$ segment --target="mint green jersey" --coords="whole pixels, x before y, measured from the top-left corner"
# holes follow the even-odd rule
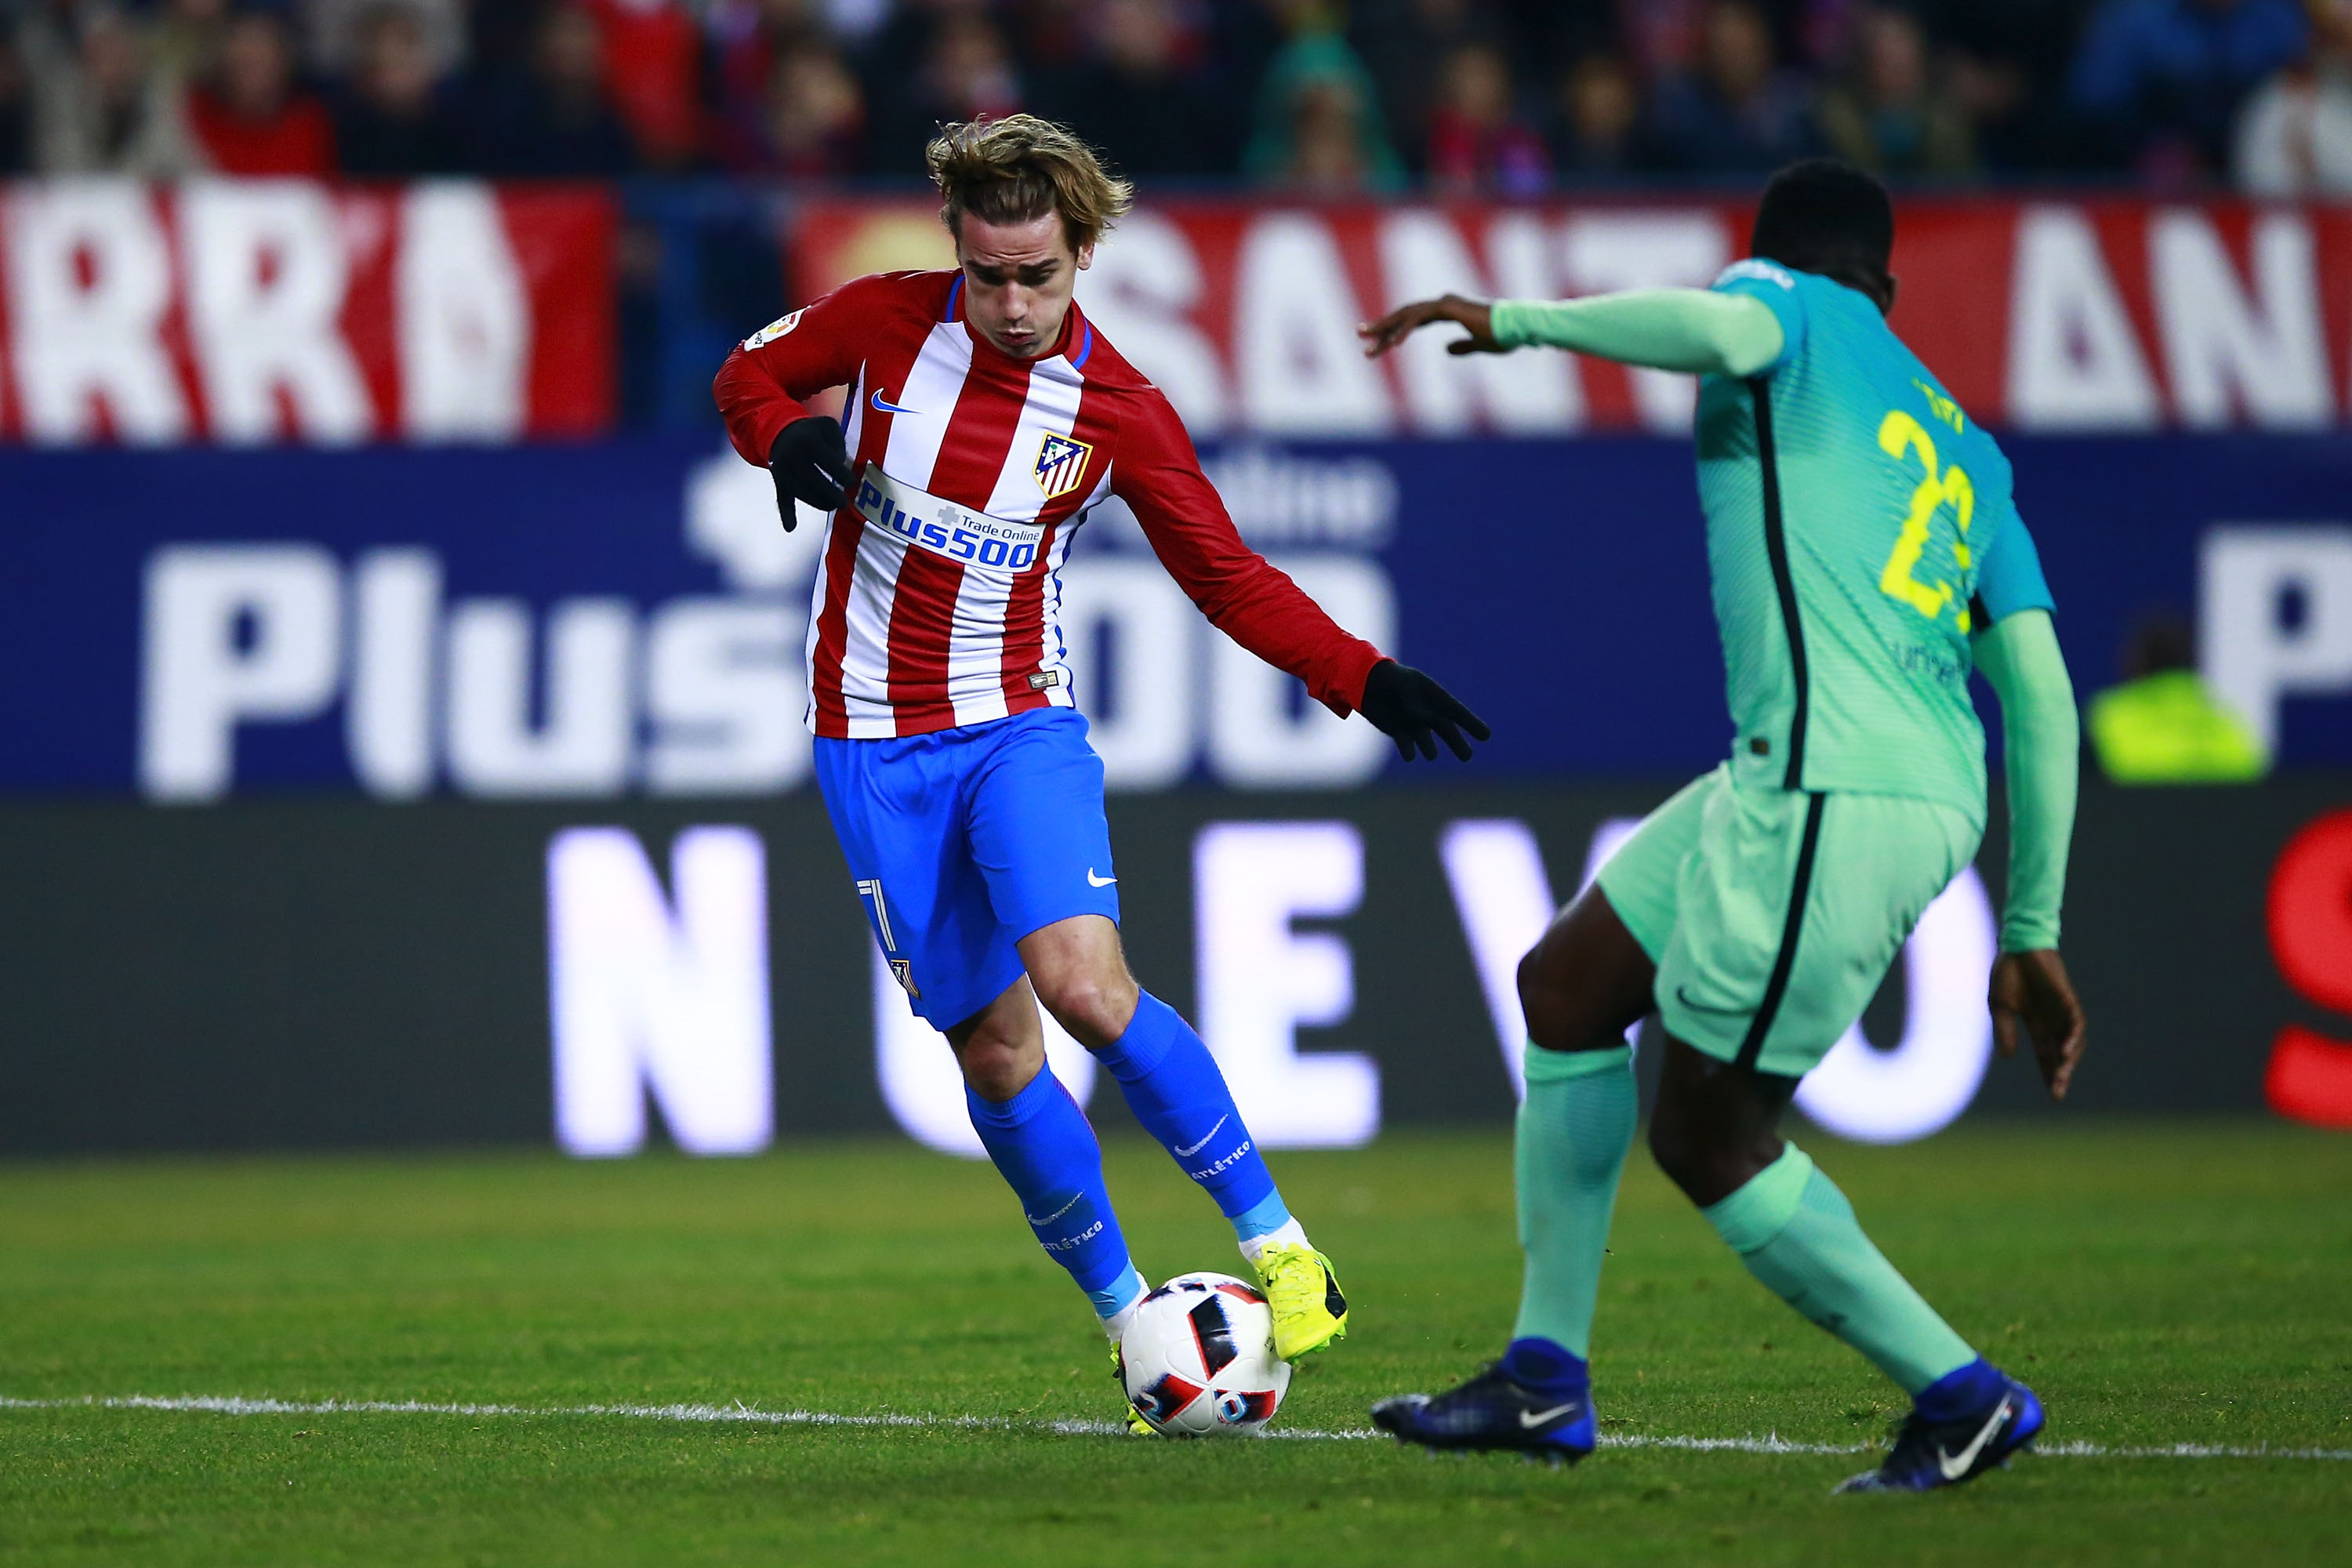
[[[1735,738],[1732,767],[1738,781],[1753,786],[1902,795],[1949,804],[1983,824],[1986,793],[1983,733],[1969,695],[1971,635],[1998,616],[2052,605],[2032,545],[2015,510],[2008,460],[1890,329],[1867,296],[1824,278],[1751,258],[1727,268],[1714,288],[1762,300],[1780,321],[1785,346],[1772,364],[1745,381],[1711,375],[1701,382],[1696,421],[1698,479]]]

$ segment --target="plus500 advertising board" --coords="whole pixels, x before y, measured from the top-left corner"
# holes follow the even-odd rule
[[[661,436],[563,447],[0,451],[0,793],[91,793],[182,804],[286,790],[499,799],[777,794],[804,787],[810,765],[800,661],[820,520],[781,530],[768,477],[703,437]],[[1086,524],[1064,578],[1076,687],[1115,791],[1208,782],[1240,788],[1349,788],[1374,779],[1695,773],[1724,755],[1727,726],[1687,442],[1618,437],[1209,446],[1204,458],[1244,531],[1346,625],[1440,676],[1496,729],[1473,771],[1404,765],[1361,720],[1339,721],[1201,621],[1116,502]],[[2119,648],[2140,616],[2164,610],[2197,618],[2206,674],[2291,765],[2352,762],[2352,437],[2225,436],[2133,437],[2011,436],[2019,496],[2060,605],[2059,628],[2084,695],[2117,679]]]
[[[912,1022],[869,942],[807,782],[799,655],[816,523],[780,530],[768,478],[703,439],[681,437],[492,450],[0,452],[12,528],[0,532],[0,871],[10,889],[0,964],[0,1148],[38,1150],[549,1139],[584,1155],[627,1152],[661,1127],[688,1149],[742,1152],[797,1132],[897,1128],[945,1148],[969,1142],[944,1048]],[[1499,1118],[1511,1107],[1515,957],[1638,814],[1722,753],[1725,724],[1686,443],[1633,437],[1220,446],[1206,458],[1244,531],[1343,620],[1444,675],[1498,731],[1475,764],[1402,765],[1362,721],[1339,722],[1205,626],[1115,512],[1091,521],[1066,574],[1073,668],[1112,783],[1129,942],[1146,982],[1194,1013],[1275,1143],[1358,1143],[1393,1121]],[[2346,799],[2342,773],[2320,765],[2250,791],[2094,791],[2086,797],[2066,938],[2114,1069],[2084,1080],[2087,1109],[2282,1109],[2315,1121],[2352,1121],[2342,987],[2352,856],[2304,832]],[[2080,684],[2098,686],[2128,623],[2150,605],[2199,610],[2209,672],[2303,764],[2352,760],[2352,443],[2340,437],[2011,439]],[[1977,1104],[2019,1112],[2034,1103],[2029,1074],[1988,1072],[1980,989],[2000,887],[1999,837],[1924,923],[1872,1017],[1807,1090],[1808,1113],[1856,1136],[1914,1137]],[[1445,787],[1358,791],[1382,777]]]

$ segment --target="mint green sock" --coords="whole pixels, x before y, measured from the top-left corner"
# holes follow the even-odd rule
[[[1557,1052],[1529,1044],[1525,1055],[1527,1093],[1517,1115],[1515,1155],[1519,1237],[1525,1255],[1523,1291],[1514,1338],[1546,1338],[1586,1358],[1611,1216],[1638,1113],[1631,1047],[1576,1052]]]
[[[1774,1163],[1702,1214],[1755,1276],[1798,1311],[1857,1350],[1911,1395],[1977,1359],[1976,1352],[1955,1333],[1866,1237],[1845,1195],[1791,1142]]]

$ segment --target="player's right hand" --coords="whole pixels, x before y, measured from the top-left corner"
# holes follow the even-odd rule
[[[1440,737],[1460,761],[1471,760],[1472,747],[1465,733],[1481,742],[1492,738],[1489,727],[1429,675],[1385,658],[1369,671],[1360,709],[1367,720],[1394,742],[1401,758],[1410,762],[1415,754],[1434,761]]]
[[[1457,356],[1475,353],[1504,353],[1511,351],[1493,337],[1490,303],[1448,293],[1440,299],[1419,300],[1402,306],[1373,322],[1360,324],[1358,331],[1367,358],[1378,358],[1421,327],[1443,321],[1465,327],[1471,335],[1447,343],[1448,352]]]
[[[1998,1054],[2006,1058],[2016,1054],[2021,1023],[2031,1038],[2044,1081],[2053,1100],[2063,1100],[2085,1046],[2086,1018],[2058,951],[2053,949],[2001,953],[1992,967],[1989,997]]]
[[[775,487],[781,523],[788,532],[796,527],[795,500],[829,514],[845,505],[850,469],[842,426],[834,419],[822,416],[808,416],[788,425],[778,434],[770,450],[769,466]]]

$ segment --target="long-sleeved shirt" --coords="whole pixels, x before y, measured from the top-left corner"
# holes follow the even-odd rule
[[[1051,350],[1023,361],[998,353],[963,317],[960,273],[880,274],[859,279],[743,341],[719,371],[713,389],[737,452],[761,467],[783,426],[809,414],[803,400],[829,386],[848,385],[845,436],[855,470],[847,503],[831,518],[814,590],[808,651],[812,727],[820,737],[884,739],[979,723],[1073,700],[1059,621],[1059,569],[1089,509],[1110,494],[1127,501],[1161,563],[1213,624],[1254,654],[1305,680],[1310,694],[1343,717],[1358,706],[1379,649],[1342,630],[1287,577],[1244,543],[1167,399],[1102,338],[1074,303]]]

